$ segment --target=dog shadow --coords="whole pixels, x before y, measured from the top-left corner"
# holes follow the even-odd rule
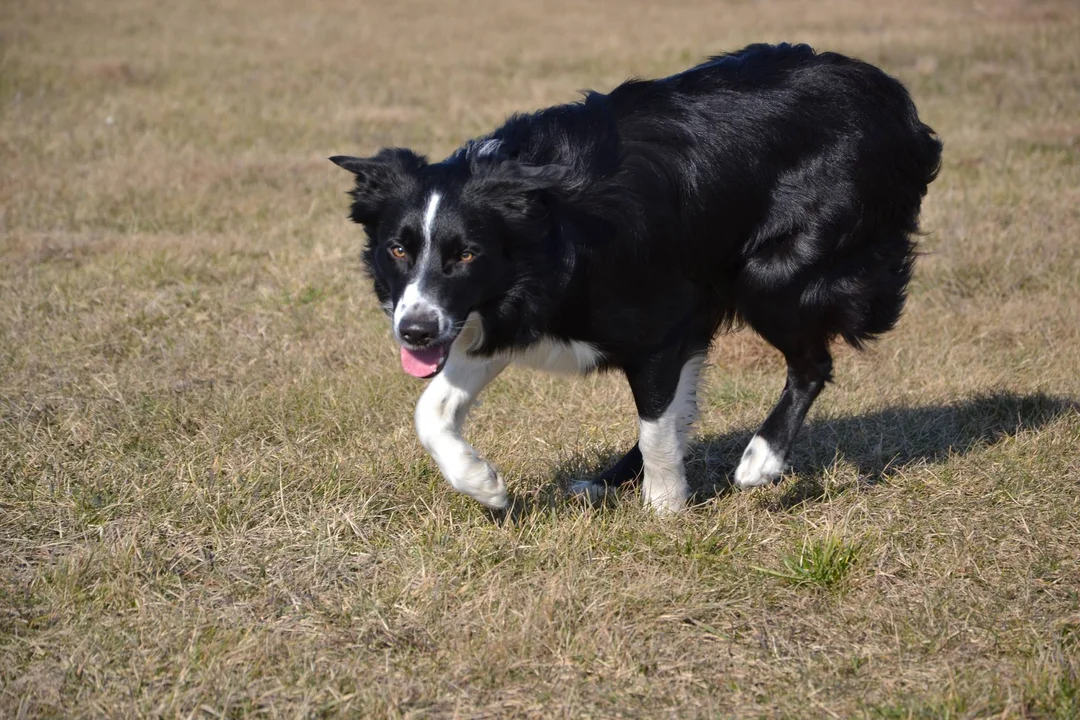
[[[826,498],[828,473],[840,462],[856,467],[859,485],[871,486],[921,465],[940,463],[951,457],[967,454],[1023,432],[1038,429],[1067,414],[1080,412],[1080,402],[1041,393],[1023,395],[1009,392],[978,395],[951,403],[920,406],[895,406],[868,413],[847,416],[818,418],[807,423],[799,433],[789,463],[797,479],[774,503],[779,511]],[[732,476],[756,427],[703,437],[692,442],[687,452],[687,470],[693,503],[700,503],[733,492]],[[611,452],[588,460],[578,455],[557,466],[551,485],[531,502],[515,502],[517,513],[528,512],[530,504],[552,505],[574,479],[595,476],[614,463],[627,448],[611,448]]]

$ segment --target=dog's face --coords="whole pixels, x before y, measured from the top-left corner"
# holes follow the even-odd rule
[[[535,168],[492,156],[481,160],[431,164],[408,150],[393,149],[365,159],[339,156],[330,159],[356,176],[351,217],[366,228],[369,240],[363,255],[380,301],[392,317],[394,336],[400,345],[403,370],[417,377],[430,377],[442,370],[452,344],[473,312],[482,322],[485,311],[497,305],[514,287],[522,259],[532,254],[546,228],[547,214],[539,192],[554,186],[565,174],[565,168],[554,166]]]

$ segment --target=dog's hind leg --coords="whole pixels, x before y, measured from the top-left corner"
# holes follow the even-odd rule
[[[696,395],[700,371],[704,361],[704,350],[688,357],[670,354],[655,358],[627,374],[638,410],[640,433],[638,447],[642,456],[643,468],[642,494],[644,502],[659,512],[677,512],[684,507],[689,494],[684,461],[690,428],[696,416]]]
[[[508,358],[470,358],[456,342],[441,373],[433,379],[422,395],[416,406],[415,419],[418,437],[437,464],[444,476],[455,489],[492,508],[505,508],[508,503],[506,487],[501,475],[464,440],[461,433],[468,411],[480,393],[508,365]]]
[[[820,342],[813,350],[792,351],[785,353],[788,371],[786,383],[777,404],[749,443],[735,472],[735,484],[743,489],[759,486],[777,480],[785,468],[787,455],[811,405],[831,377],[832,361],[826,345]]]
[[[590,479],[574,481],[570,484],[569,489],[570,494],[584,496],[590,500],[595,501],[604,496],[608,492],[624,484],[635,481],[641,474],[643,469],[643,460],[639,445],[635,444],[617,463],[598,475]]]

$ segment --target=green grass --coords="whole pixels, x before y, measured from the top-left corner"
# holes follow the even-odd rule
[[[850,572],[860,553],[862,546],[860,542],[851,542],[832,532],[827,532],[820,538],[804,540],[798,553],[786,555],[782,558],[783,570],[773,570],[765,568],[754,568],[759,572],[788,581],[798,586],[816,586],[827,589],[838,587]]]
[[[14,0],[0,6],[0,717],[156,716],[1065,718],[1078,716],[1080,597],[1080,85],[1080,10],[1069,0],[881,3],[511,2],[286,3]],[[783,361],[766,343],[743,331],[718,339],[703,375],[701,418],[688,460],[695,504],[677,518],[654,517],[630,489],[598,509],[564,498],[564,484],[615,459],[633,443],[637,421],[626,383],[614,374],[569,380],[512,368],[489,388],[467,426],[467,438],[506,475],[517,509],[500,518],[451,491],[413,436],[412,409],[423,385],[402,374],[388,328],[358,261],[363,234],[346,220],[348,178],[325,158],[408,144],[436,159],[511,113],[575,99],[577,89],[677,71],[704,56],[757,41],[801,40],[876,62],[908,85],[923,117],[945,140],[944,165],[924,204],[922,250],[901,324],[866,354],[837,348],[835,382],[822,394],[794,448],[792,472],[776,487],[734,493],[729,480],[745,445],[782,389]]]

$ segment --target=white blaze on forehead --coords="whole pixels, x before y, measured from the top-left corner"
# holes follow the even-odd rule
[[[438,192],[433,191],[427,199],[422,223],[423,243],[414,266],[416,277],[412,279],[406,287],[394,310],[394,326],[395,332],[399,331],[403,317],[412,310],[426,310],[435,314],[439,319],[440,334],[447,332],[451,324],[450,319],[442,309],[424,293],[421,283],[429,256],[433,251],[432,231],[441,196]]]
[[[430,196],[425,210],[423,222],[423,230],[425,245],[421,257],[426,254],[432,241],[432,228],[437,210],[441,197],[438,192],[433,192]]]

